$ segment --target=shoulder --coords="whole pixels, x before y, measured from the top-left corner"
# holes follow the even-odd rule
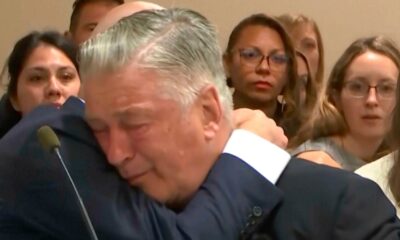
[[[358,175],[351,172],[326,166],[324,165],[316,164],[297,158],[293,158],[289,163],[282,175],[278,183],[284,186],[296,185],[300,188],[309,188],[309,186],[313,186],[313,191],[323,193],[330,195],[335,193],[338,194],[341,192],[347,192],[349,188],[354,188],[354,194],[357,194],[366,190],[375,192],[381,192],[378,186],[373,182]],[[364,186],[359,189],[356,189],[361,186]]]
[[[315,162],[315,163],[327,165],[332,167],[341,168],[341,166],[336,162],[337,161],[330,156],[327,152],[320,150],[318,151],[308,151],[302,152],[297,155],[298,158],[300,158],[311,161],[311,162]]]
[[[393,165],[393,162],[395,154],[391,153],[379,159],[365,165],[355,171],[356,173],[360,175],[371,179],[374,180],[381,177],[386,177],[388,173]]]

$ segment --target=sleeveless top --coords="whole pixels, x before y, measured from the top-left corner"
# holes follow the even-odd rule
[[[322,138],[318,138],[314,140],[309,140],[305,142],[290,152],[292,156],[296,156],[301,153],[309,151],[323,151],[327,154],[334,160],[341,165],[342,168],[346,170],[353,171],[365,164],[365,162],[345,150],[329,138],[324,137]]]

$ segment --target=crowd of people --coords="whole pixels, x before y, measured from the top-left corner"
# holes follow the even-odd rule
[[[316,22],[307,15],[286,13],[277,17],[258,12],[241,20],[232,30],[225,51],[220,50],[215,26],[195,10],[176,8],[167,9],[153,3],[136,1],[126,3],[122,0],[75,0],[68,30],[64,33],[53,31],[33,31],[16,41],[2,72],[6,90],[0,102],[0,238],[6,239],[96,239],[96,233],[103,239],[392,239],[400,239],[400,159],[400,128],[396,123],[400,118],[400,50],[396,43],[385,35],[361,36],[346,48],[324,80],[324,55],[323,38]],[[61,140],[61,152],[75,180],[94,227],[94,233],[88,230],[78,208],[72,201],[74,197],[52,153],[41,149],[35,131],[44,124],[53,128]]]

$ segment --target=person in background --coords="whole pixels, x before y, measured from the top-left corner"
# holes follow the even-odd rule
[[[241,239],[371,239],[399,239],[400,226],[393,207],[382,193],[377,185],[352,173],[315,164],[295,158],[291,159],[284,168],[274,166],[280,158],[271,156],[283,150],[254,144],[254,135],[240,134],[232,128],[232,100],[226,81],[215,27],[199,13],[187,9],[165,9],[149,11],[142,11],[123,19],[101,34],[96,35],[82,45],[80,59],[83,84],[83,95],[86,101],[85,118],[109,162],[131,186],[141,189],[151,197],[179,212],[192,206],[193,194],[202,189],[201,182],[208,178],[207,169],[226,160],[230,157],[223,152],[234,149],[248,157],[248,164],[260,173],[258,180],[253,178],[249,191],[259,188],[270,197],[266,208],[255,208],[241,231]],[[264,188],[256,183],[265,177],[266,173],[279,175],[275,186]],[[249,175],[239,173],[234,176],[239,181],[249,180]],[[221,228],[227,227],[230,220],[221,218]],[[230,141],[236,136],[240,136],[235,145]],[[233,211],[233,216],[241,216],[243,212]],[[215,226],[203,220],[203,225]],[[267,158],[275,161],[263,161]]]
[[[397,96],[396,105],[393,112],[393,120],[391,125],[392,127],[391,131],[388,136],[393,146],[394,151],[373,162],[367,164],[356,170],[355,172],[360,175],[367,178],[372,180],[377,183],[385,194],[396,208],[397,216],[400,217],[400,155],[399,157],[400,141],[400,87],[397,85],[396,96]]]
[[[107,164],[105,157],[92,133],[83,119],[84,102],[71,96],[59,110],[50,106],[40,106],[25,117],[0,141],[0,182],[4,185],[0,190],[0,239],[90,239],[64,175],[54,155],[39,147],[36,131],[42,125],[48,125],[56,131],[61,143],[61,153],[81,195],[99,239],[223,239],[239,239],[241,230],[258,218],[261,211],[274,200],[265,189],[273,187],[280,173],[279,169],[285,166],[290,156],[271,142],[283,148],[287,140],[281,128],[277,127],[273,120],[267,118],[260,110],[236,109],[232,124],[238,128],[238,134],[232,134],[229,139],[233,144],[245,134],[247,129],[271,141],[270,143],[256,136],[248,150],[251,152],[272,150],[269,155],[275,161],[254,161],[254,164],[268,164],[274,171],[262,175],[251,167],[251,159],[233,146],[222,153],[211,169],[202,185],[196,192],[186,207],[179,212],[168,209],[163,205],[151,199],[138,188],[133,188],[121,178],[113,167]],[[154,4],[143,2],[130,2],[114,9],[101,21],[100,26],[111,26],[121,18],[138,11],[162,8]],[[249,184],[259,186],[249,190]],[[237,174],[246,177],[237,179]],[[140,34],[128,40],[139,38]],[[222,60],[219,53],[217,59]]]
[[[272,118],[282,127],[289,138],[293,136],[300,124],[298,111],[299,107],[299,92],[298,87],[296,63],[294,50],[289,37],[284,29],[275,19],[264,14],[256,14],[243,19],[232,31],[229,38],[227,47],[223,57],[226,72],[228,79],[228,85],[234,88],[233,99],[234,109],[243,107],[262,110],[266,115]],[[282,96],[281,101],[278,101],[278,96]]]
[[[79,45],[90,37],[92,32],[95,28],[100,20],[113,8],[124,3],[124,0],[75,0],[72,7],[73,10],[71,15],[70,20],[69,30],[65,32],[65,35],[72,40],[75,44]]]
[[[326,90],[321,101],[316,107],[310,122],[304,125],[296,137],[294,141],[298,143],[297,148],[292,151],[293,155],[313,161],[341,167],[347,170],[353,171],[366,163],[373,161],[386,152],[391,150],[385,138],[391,126],[392,113],[395,103],[396,86],[399,78],[400,60],[400,53],[394,42],[384,36],[377,36],[358,39],[349,46],[335,64],[329,78]]]
[[[277,17],[278,21],[283,25],[291,37],[295,48],[306,56],[308,61],[309,61],[312,79],[315,83],[317,91],[318,92],[322,91],[324,80],[324,52],[323,43],[320,31],[315,21],[309,17],[302,14],[284,14]]]
[[[2,98],[0,104],[0,138],[6,134],[23,116],[27,114],[40,104],[50,104],[56,107],[60,107],[69,96],[77,96],[80,86],[80,79],[78,71],[77,54],[77,48],[74,44],[59,33],[54,31],[49,31],[39,32],[35,31],[30,33],[18,40],[9,56],[3,71],[7,76],[8,81],[6,94]]]
[[[304,54],[297,50],[295,52],[296,55],[297,71],[299,85],[300,99],[300,103],[302,108],[301,112],[298,113],[302,115],[303,122],[304,121],[309,118],[309,114],[312,111],[315,104],[315,100],[317,96],[317,90],[314,83],[313,84],[312,76],[307,58]]]

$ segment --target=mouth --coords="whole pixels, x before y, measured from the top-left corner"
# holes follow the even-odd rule
[[[369,120],[381,119],[382,118],[378,115],[365,115],[361,117],[364,119]]]
[[[362,119],[366,121],[377,121],[383,119],[378,115],[365,115],[361,117],[363,118]]]
[[[136,173],[126,178],[125,179],[132,185],[137,185],[141,178],[147,174],[149,172],[147,171],[143,171],[145,172]]]
[[[61,108],[62,104],[60,103],[51,103],[51,105],[52,105],[58,109]]]
[[[258,81],[254,83],[255,87],[259,89],[269,89],[273,87],[273,86],[270,82],[266,81]]]

